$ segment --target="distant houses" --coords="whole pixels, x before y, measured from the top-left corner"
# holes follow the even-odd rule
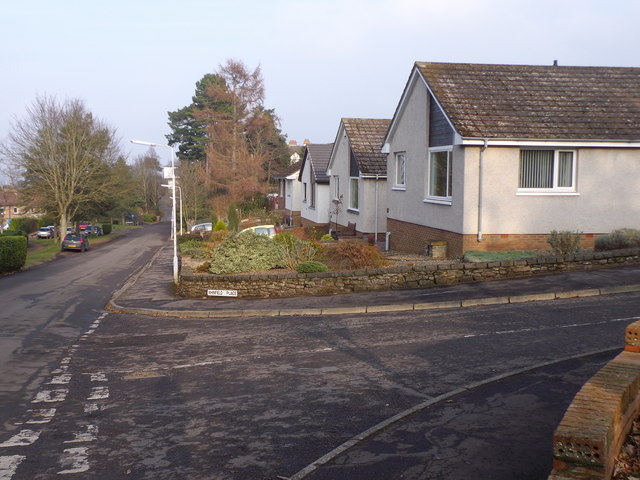
[[[597,237],[618,228],[640,228],[640,197],[637,193],[640,175],[640,68],[497,65],[415,62],[391,120],[342,118],[333,144],[308,144],[298,172],[299,210],[294,192],[296,180],[282,176],[282,191],[292,199],[287,210],[300,213],[299,223],[355,235],[388,240],[392,249],[422,254],[432,241],[446,241],[449,256],[458,256],[469,250],[547,249],[546,237],[551,230],[583,231],[583,247],[592,247]]]

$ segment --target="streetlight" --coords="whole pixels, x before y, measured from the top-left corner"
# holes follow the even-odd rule
[[[180,235],[183,235],[183,225],[182,227],[183,219],[183,210],[182,193],[180,185],[176,185],[177,190],[178,189],[180,205],[180,217],[179,215],[180,221]],[[171,188],[172,184],[161,184],[162,187],[166,187]]]
[[[173,148],[168,145],[136,140],[131,140],[131,143],[153,147],[162,147],[169,148],[171,152],[171,182],[170,182],[172,190],[172,226],[173,248],[173,278],[174,284],[178,284],[178,265],[177,246],[176,223],[176,196],[175,187],[176,189],[175,180],[175,163],[174,158],[175,154]]]

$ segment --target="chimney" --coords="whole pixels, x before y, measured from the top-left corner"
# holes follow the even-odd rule
[[[557,68],[558,64],[558,60],[554,60],[553,62],[553,66],[556,66]]]
[[[289,142],[289,146],[297,146],[297,141],[295,140],[290,140]]]
[[[310,140],[309,139],[305,139],[303,143],[304,145],[308,145],[310,142]]]

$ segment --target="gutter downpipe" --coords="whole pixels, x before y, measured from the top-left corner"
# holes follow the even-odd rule
[[[483,202],[483,170],[484,152],[488,146],[488,139],[484,139],[484,145],[480,148],[479,159],[479,170],[478,201],[478,217],[477,224],[478,222],[477,241],[482,243],[482,224]]]
[[[375,225],[374,230],[375,228],[374,246],[378,241],[378,230],[379,226],[378,222],[379,212],[378,210],[379,206],[379,174],[376,174],[375,193]]]

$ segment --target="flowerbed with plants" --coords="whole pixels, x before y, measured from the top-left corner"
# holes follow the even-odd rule
[[[385,265],[386,261],[376,247],[356,240],[320,241],[287,231],[276,234],[273,238],[248,232],[242,234],[238,234],[223,230],[214,231],[206,238],[190,235],[184,235],[179,238],[180,251],[183,256],[190,256],[193,260],[192,264],[195,272],[202,273],[227,274],[268,271],[272,272],[283,271],[297,271],[301,273],[370,268],[377,268]]]

